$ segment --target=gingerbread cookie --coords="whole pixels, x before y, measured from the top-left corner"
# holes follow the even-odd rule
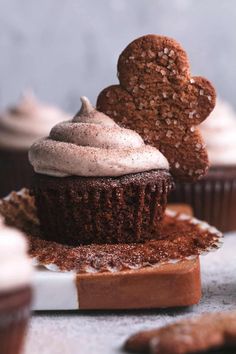
[[[136,130],[144,139],[148,143],[158,148],[168,158],[171,168],[172,174],[180,180],[196,180],[205,174],[208,168],[208,158],[204,143],[197,127],[211,112],[215,104],[215,90],[209,81],[202,77],[191,77],[189,63],[186,53],[176,41],[167,37],[155,35],[147,35],[137,39],[127,46],[120,56],[118,62],[118,74],[120,85],[115,85],[105,88],[99,95],[97,101],[97,108],[111,117],[117,122],[126,127]]]
[[[157,354],[179,354],[196,353],[218,348],[232,347],[236,347],[236,311],[231,312],[213,313],[207,313],[202,315],[179,321],[161,328],[139,333],[129,338],[125,345],[126,350],[134,352],[141,352]]]

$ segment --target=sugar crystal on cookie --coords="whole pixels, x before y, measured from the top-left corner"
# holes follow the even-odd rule
[[[167,37],[155,35],[147,35],[137,39],[127,46],[120,56],[118,62],[118,69],[120,85],[113,85],[103,90],[98,97],[97,104],[98,109],[106,113],[111,112],[115,109],[116,115],[111,115],[117,122],[138,132],[146,142],[160,149],[164,153],[168,160],[172,160],[171,171],[176,179],[193,181],[198,179],[206,173],[208,168],[208,156],[201,136],[197,127],[209,114],[215,105],[215,90],[207,79],[200,77],[191,78],[189,62],[186,53],[176,41]],[[185,168],[176,168],[174,163],[184,161]],[[196,144],[201,144],[202,148],[196,153]],[[173,132],[168,128],[173,127]]]

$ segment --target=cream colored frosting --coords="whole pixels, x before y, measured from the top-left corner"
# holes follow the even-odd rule
[[[26,240],[19,230],[14,229],[6,226],[0,217],[0,292],[9,290],[25,286],[25,285],[30,284],[32,275],[32,263],[27,254],[27,245]]]
[[[28,149],[34,141],[44,136],[49,134],[50,130],[56,123],[69,119],[69,116],[55,107],[39,103],[31,93],[27,95],[23,96],[21,100],[17,106],[8,109],[0,115],[0,147],[11,149]]]
[[[209,157],[210,162],[212,166],[231,165],[236,164],[236,114],[231,106],[226,102],[219,99],[215,108],[206,121],[201,124],[200,127],[202,134],[207,146]]]
[[[94,108],[86,97],[81,97],[82,105],[81,109],[71,121],[63,122],[58,124],[52,129],[48,138],[41,139],[33,144],[29,152],[29,159],[34,168],[35,172],[55,176],[62,177],[71,175],[84,176],[117,176],[157,169],[169,169],[168,162],[161,152],[155,148],[145,144],[140,135],[133,131],[128,129],[122,128],[106,115],[98,111]]]

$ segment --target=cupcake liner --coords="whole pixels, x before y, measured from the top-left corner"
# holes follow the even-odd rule
[[[16,354],[20,353],[23,345],[25,335],[27,328],[28,320],[30,315],[31,299],[31,290],[28,286],[24,288],[19,290],[13,290],[4,294],[0,293],[0,350],[1,354]]]
[[[30,187],[32,177],[33,173],[33,170],[28,161],[28,151],[14,151],[0,150],[0,168],[1,174],[0,193],[0,197],[3,197],[10,193],[13,190],[18,190],[23,187]]]
[[[174,203],[186,203],[191,205],[194,211],[195,216],[215,226],[222,231],[225,232],[236,230],[236,220],[235,216],[236,208],[236,170],[225,168],[222,172],[212,169],[209,174],[203,179],[194,184],[186,183],[183,184],[177,183],[176,188],[170,195],[170,201]]]
[[[26,334],[28,320],[23,320],[17,323],[13,323],[9,326],[4,328],[4,329],[0,327],[0,342],[1,354],[16,354],[21,353],[22,347],[23,347],[25,332]]]
[[[33,191],[35,198],[43,239],[71,245],[98,243],[124,243],[140,242],[157,236],[156,230],[162,219],[167,200],[167,195],[172,186],[172,180],[170,174],[166,171],[153,171],[123,176],[117,178],[103,177],[73,177],[59,178],[40,175],[35,175]]]
[[[36,210],[31,197],[25,189],[24,193],[18,194],[14,193],[7,200],[3,200],[0,204],[0,211],[5,217],[7,221],[11,223],[11,218],[9,214],[13,216],[15,225],[28,234],[30,249],[30,256],[34,259],[35,265],[43,265],[48,269],[54,271],[74,271],[78,273],[111,272],[115,272],[130,269],[138,269],[146,267],[157,267],[162,264],[167,263],[175,263],[187,259],[192,259],[216,250],[222,245],[223,240],[222,235],[216,228],[211,226],[204,222],[185,214],[175,212],[167,209],[165,215],[162,225],[161,238],[148,241],[142,243],[120,244],[108,244],[98,245],[96,244],[74,247],[40,239],[40,231],[36,216]],[[25,212],[18,212],[24,205]]]

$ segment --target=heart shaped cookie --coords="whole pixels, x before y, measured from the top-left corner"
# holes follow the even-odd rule
[[[135,40],[124,49],[118,60],[118,75],[120,84],[107,87],[99,94],[97,101],[97,108],[125,127],[135,130],[142,136],[145,142],[158,148],[166,157],[170,164],[172,174],[179,180],[194,181],[205,175],[208,168],[208,157],[204,143],[197,127],[210,113],[214,107],[216,95],[213,87],[209,81],[202,77],[191,77],[188,58],[186,53],[176,41],[168,37],[155,35],[146,35]]]

